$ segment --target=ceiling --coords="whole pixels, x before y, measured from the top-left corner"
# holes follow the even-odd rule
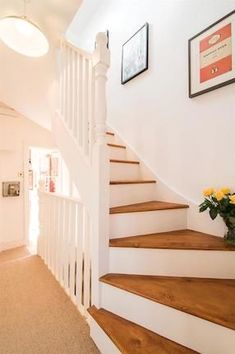
[[[51,117],[55,112],[57,106],[56,101],[57,85],[57,62],[56,55],[60,37],[65,33],[68,27],[79,8],[83,0],[31,0],[27,5],[26,14],[30,20],[40,27],[49,40],[50,46],[50,50],[48,54],[40,58],[29,58],[18,54],[7,47],[0,41],[0,100],[20,113],[46,128],[50,128]],[[21,0],[0,0],[0,18],[13,15],[19,16],[23,16],[24,2]]]
[[[30,19],[33,22],[39,26],[44,32],[48,37],[50,41],[57,40],[66,30],[76,13],[82,2],[82,0],[26,0],[26,14]],[[24,0],[0,0],[0,17],[12,15],[21,16],[24,12]]]

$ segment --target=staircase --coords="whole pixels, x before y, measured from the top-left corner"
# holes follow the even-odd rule
[[[187,229],[187,203],[168,200],[158,194],[158,182],[154,177],[115,133],[106,128],[105,92],[106,71],[108,66],[106,42],[101,35],[102,45],[98,44],[93,57],[65,44],[67,52],[64,63],[67,70],[63,69],[61,96],[62,102],[73,101],[62,107],[54,122],[53,129],[58,146],[67,162],[72,176],[81,194],[80,209],[84,208],[87,214],[89,232],[82,237],[89,237],[91,264],[91,301],[85,301],[92,305],[88,310],[91,335],[102,354],[129,353],[139,353],[176,354],[180,353],[233,354],[235,350],[235,249],[224,245],[222,238]],[[75,72],[75,78],[81,78],[77,71],[78,53],[83,59],[79,62],[88,72],[92,65],[94,69],[88,77],[92,84],[87,86],[82,78],[80,91],[73,85],[67,84]],[[73,254],[72,261],[66,258],[66,267],[62,264],[62,287],[64,280],[64,269],[68,272],[77,262]],[[82,118],[77,122],[75,118],[77,110],[76,92],[83,108]],[[82,92],[94,92],[94,106],[92,96],[87,100]],[[77,240],[73,242],[77,254]],[[88,101],[93,108],[83,109],[89,106]],[[70,241],[65,244],[70,248]],[[94,108],[94,121],[92,113]]]
[[[127,159],[128,149],[121,144],[117,136],[115,142],[112,134],[112,143],[108,143],[110,151],[110,196],[110,212],[109,273],[100,278],[101,288],[101,300],[100,309],[93,307],[89,310],[91,317],[91,334],[102,353],[195,353],[234,353],[235,343],[235,309],[234,305],[235,287],[235,259],[234,248],[225,246],[222,238],[187,229],[187,205],[183,204],[152,200],[156,193],[152,187],[152,183],[157,190],[157,180],[142,178],[140,161]]]

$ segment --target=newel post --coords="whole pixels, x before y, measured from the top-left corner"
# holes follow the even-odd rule
[[[93,203],[93,220],[91,240],[92,279],[92,303],[99,307],[100,303],[100,292],[99,277],[108,272],[108,263],[109,249],[108,247],[109,239],[109,161],[108,150],[106,142],[106,123],[107,119],[106,100],[106,84],[107,78],[106,74],[110,64],[110,53],[107,47],[107,35],[104,33],[98,33],[96,40],[96,47],[93,55],[94,83],[94,114],[93,123],[94,135],[93,133],[94,141],[92,156],[92,166],[94,182],[94,189],[93,194],[94,198]]]
[[[94,113],[95,135],[95,139],[96,143],[101,144],[105,144],[106,122],[107,117],[106,106],[106,84],[107,78],[106,74],[110,65],[110,53],[107,47],[107,37],[106,33],[98,33],[96,37],[96,47],[93,56],[93,63],[95,79],[95,94]]]

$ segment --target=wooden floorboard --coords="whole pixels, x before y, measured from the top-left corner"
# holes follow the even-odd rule
[[[118,274],[108,274],[99,279],[103,282],[159,303],[193,315],[234,330],[235,328],[235,280],[179,277],[150,276]]]
[[[150,201],[148,202],[139,203],[128,205],[126,205],[115,207],[110,208],[110,214],[124,213],[139,212],[143,212],[161,210],[177,209],[188,208],[188,205],[183,204],[173,203],[158,201]]]
[[[117,144],[108,143],[107,145],[110,147],[119,148],[126,149],[126,146]]]
[[[195,231],[189,230],[178,230],[176,231],[133,236],[111,239],[109,243],[110,247],[137,248],[162,249],[196,250],[226,251],[235,251],[235,247],[226,245],[223,238]]]
[[[178,344],[155,333],[129,321],[114,314],[104,309],[97,310],[93,305],[88,311],[89,313],[122,353],[129,354],[190,354],[197,353],[192,350]]]
[[[112,180],[111,182],[110,180],[110,185],[121,185],[126,184],[124,185],[129,184],[152,184],[157,182],[154,180]]]
[[[132,164],[140,164],[140,163],[139,161],[129,160],[112,159],[110,159],[110,163],[117,163]]]

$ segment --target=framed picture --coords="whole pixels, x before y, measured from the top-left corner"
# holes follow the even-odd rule
[[[232,83],[235,82],[235,9],[234,11],[225,16],[190,39],[188,43],[189,67],[189,97],[191,98],[219,88]]]
[[[147,22],[146,24],[139,29],[128,41],[123,44],[122,49],[122,58],[121,79],[121,83],[124,84],[138,75],[148,69],[148,42],[149,26]]]

